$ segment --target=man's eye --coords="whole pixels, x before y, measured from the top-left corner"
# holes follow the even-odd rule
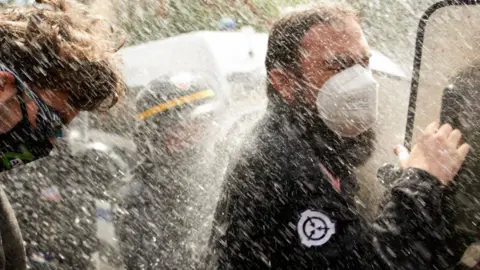
[[[340,72],[344,70],[349,67],[347,65],[339,64],[334,64],[336,65],[332,65],[328,67],[327,66],[327,70],[335,72]]]
[[[368,67],[370,62],[370,58],[368,57],[363,57],[360,62],[359,64],[360,64],[365,67]]]
[[[354,65],[356,61],[350,58],[338,58],[330,63],[329,64],[329,70],[341,71],[346,69]]]
[[[339,67],[331,69],[331,71],[335,71],[333,72],[338,73],[346,69],[346,67]]]

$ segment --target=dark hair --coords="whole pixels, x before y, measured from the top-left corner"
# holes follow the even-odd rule
[[[286,69],[291,71],[298,75],[300,71],[299,66],[299,61],[301,53],[300,48],[301,43],[307,31],[312,27],[320,23],[343,22],[345,18],[352,17],[359,21],[358,13],[348,5],[344,4],[316,4],[305,10],[293,11],[282,17],[277,21],[273,25],[269,36],[267,53],[265,63],[267,73],[273,69],[278,68]],[[277,91],[274,89],[269,80],[267,80],[267,93],[270,99],[274,93],[276,95]]]
[[[113,106],[124,89],[124,84],[118,72],[114,54],[122,43],[122,34],[100,18],[92,16],[83,6],[74,1],[60,0],[36,0],[34,5],[8,9],[0,11],[0,62],[15,72],[26,83],[38,89],[65,90],[69,92],[68,101],[72,107],[82,110],[93,110]]]
[[[455,74],[450,80],[451,84],[445,89],[442,99],[441,122],[451,123],[455,127],[460,129],[463,133],[467,132],[469,134],[463,134],[469,136],[476,135],[477,131],[477,124],[480,119],[480,112],[478,109],[480,106],[480,82],[480,61],[478,61],[473,64],[465,67]]]

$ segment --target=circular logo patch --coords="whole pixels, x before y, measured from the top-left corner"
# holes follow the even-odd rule
[[[335,224],[331,221],[329,217],[322,213],[317,211],[307,210],[301,214],[301,217],[297,224],[297,231],[301,240],[302,244],[308,247],[317,246],[321,246],[325,244],[331,237],[335,232]]]

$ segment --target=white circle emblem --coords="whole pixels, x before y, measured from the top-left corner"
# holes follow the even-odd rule
[[[307,210],[301,214],[301,217],[297,224],[297,231],[301,240],[302,244],[308,247],[317,246],[321,246],[325,244],[331,237],[335,232],[335,224],[331,221],[329,217],[322,213],[317,211]]]

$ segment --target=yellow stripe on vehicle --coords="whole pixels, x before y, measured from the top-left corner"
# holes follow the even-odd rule
[[[215,96],[214,91],[210,89],[198,92],[188,95],[173,99],[167,101],[163,103],[157,105],[137,115],[136,118],[138,120],[142,120],[149,117],[167,110],[175,107],[196,101],[204,99]]]

